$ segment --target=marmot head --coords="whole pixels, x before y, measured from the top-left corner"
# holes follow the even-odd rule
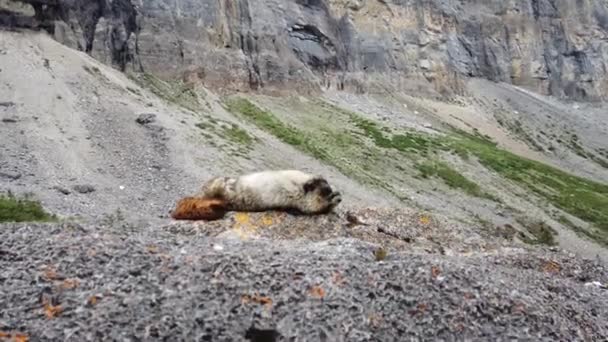
[[[332,210],[342,201],[341,194],[339,191],[334,191],[325,178],[321,176],[315,176],[304,184],[303,188],[306,196],[310,196],[314,199],[315,203],[314,204],[320,208],[320,211],[328,212]]]

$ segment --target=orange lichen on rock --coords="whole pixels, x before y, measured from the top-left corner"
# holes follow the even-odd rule
[[[21,333],[8,333],[0,331],[0,341],[22,342],[26,342],[29,341],[29,337],[27,334]]]
[[[56,317],[63,312],[63,308],[59,305],[53,305],[48,301],[44,300],[43,302],[45,315],[50,319]]]
[[[176,207],[171,214],[171,218],[178,220],[214,220],[222,218],[228,212],[226,202],[220,199],[193,197],[185,197],[178,201]]]
[[[261,296],[256,293],[257,294],[251,295],[246,294],[241,296],[241,303],[243,304],[256,303],[262,305],[264,305],[269,310],[272,306],[273,302],[271,298],[266,296]]]
[[[440,267],[435,266],[431,266],[431,275],[433,279],[435,279],[439,276],[441,272],[439,268]]]
[[[325,296],[325,290],[319,286],[317,285],[313,286],[309,289],[310,296],[321,299],[322,298]]]
[[[80,283],[78,279],[65,279],[61,285],[61,287],[64,289],[73,289],[79,286]]]
[[[560,269],[561,269],[560,264],[555,261],[551,260],[550,261],[546,261],[543,266],[543,270],[548,273],[559,273]]]

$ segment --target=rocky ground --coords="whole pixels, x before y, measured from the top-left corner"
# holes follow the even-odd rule
[[[0,231],[0,280],[3,295],[0,299],[0,333],[27,335],[31,341],[166,340],[237,341],[370,341],[415,340],[601,340],[608,336],[608,299],[605,284],[608,280],[608,271],[602,263],[581,258],[557,248],[530,248],[513,242],[508,234],[483,236],[463,227],[449,227],[439,218],[399,211],[362,210],[354,212],[366,225],[348,226],[344,213],[313,218],[297,218],[277,213],[234,214],[213,223],[173,223],[139,226],[123,221],[100,224],[2,224]]]

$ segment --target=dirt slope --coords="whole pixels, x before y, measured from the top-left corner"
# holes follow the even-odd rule
[[[92,217],[108,214],[120,209],[129,217],[149,219],[165,215],[178,198],[197,190],[200,182],[215,174],[248,172],[270,167],[296,167],[326,174],[340,187],[348,187],[347,198],[351,203],[381,204],[391,202],[380,195],[376,195],[311,158],[299,155],[287,146],[268,141],[248,159],[228,154],[201,141],[201,131],[195,125],[201,121],[198,114],[159,98],[139,86],[125,75],[98,62],[85,54],[65,47],[44,34],[32,33],[1,32],[0,51],[0,103],[2,146],[0,150],[1,190],[19,193],[32,192],[50,210],[60,215]],[[141,125],[135,121],[141,114],[154,114],[153,122]],[[216,105],[211,113],[216,117],[230,119],[230,115]],[[79,185],[86,185],[82,194],[73,188]],[[90,186],[94,191],[86,192]]]

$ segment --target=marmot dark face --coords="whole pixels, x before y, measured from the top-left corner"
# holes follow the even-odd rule
[[[311,197],[315,203],[312,207],[316,207],[315,211],[319,213],[326,213],[334,209],[342,200],[340,191],[334,191],[325,178],[317,176],[303,184],[304,193],[305,197]]]

